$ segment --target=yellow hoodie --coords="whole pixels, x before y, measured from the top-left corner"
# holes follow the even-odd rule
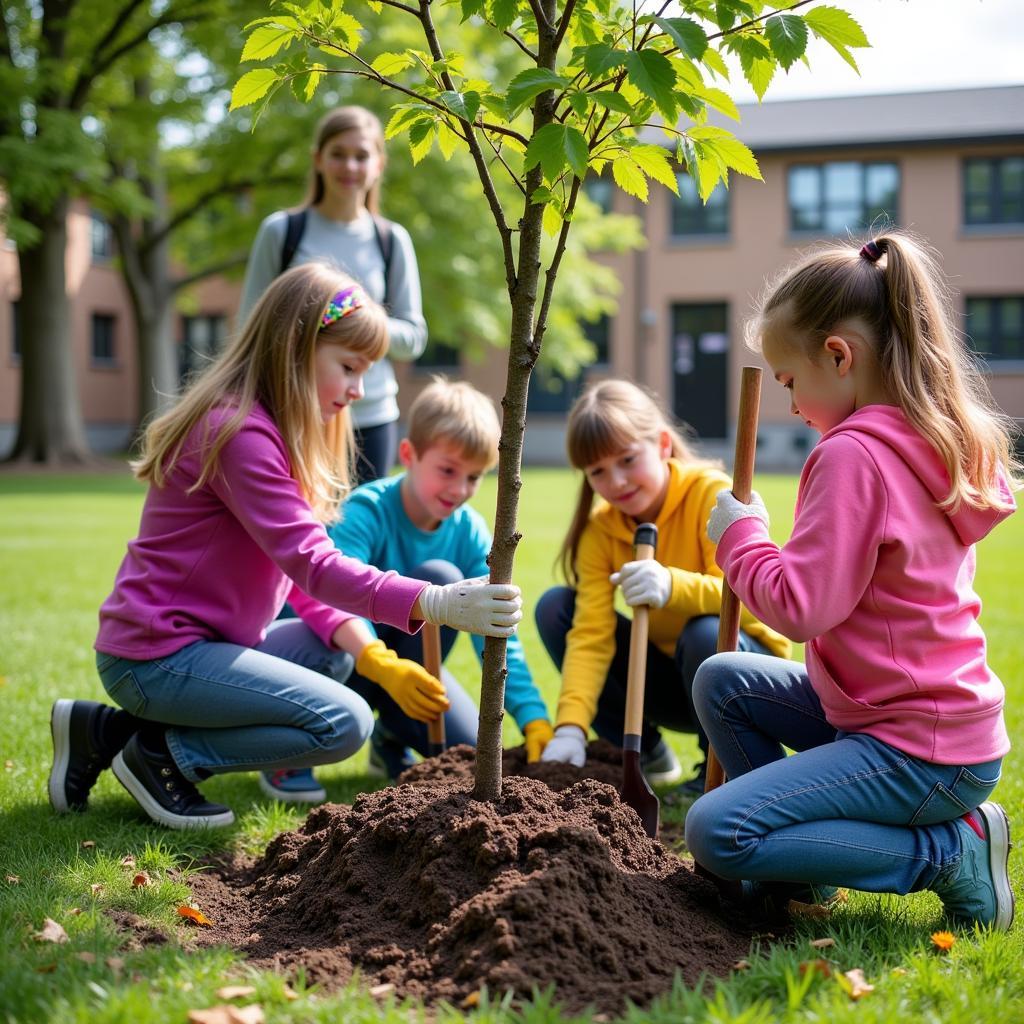
[[[568,635],[556,724],[590,728],[615,650],[615,590],[608,577],[633,557],[633,537],[637,522],[599,499],[581,536],[575,561],[578,579],[574,619]],[[723,574],[715,562],[715,545],[708,537],[705,528],[719,491],[732,486],[728,475],[704,464],[684,464],[670,458],[668,494],[654,524],[658,527],[657,560],[669,569],[672,576],[672,591],[666,607],[650,609],[650,642],[671,658],[684,625],[695,616],[720,614]],[[744,607],[741,616],[741,629],[779,656],[790,657],[791,642],[754,618]]]

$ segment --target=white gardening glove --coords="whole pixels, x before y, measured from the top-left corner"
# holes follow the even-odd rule
[[[554,736],[546,745],[541,756],[541,762],[548,762],[567,763],[579,768],[585,766],[587,742],[584,730],[576,725],[563,725],[555,729]]]
[[[720,490],[717,495],[716,507],[712,510],[707,526],[707,535],[717,545],[726,531],[732,524],[742,519],[751,517],[760,519],[767,529],[769,525],[769,514],[759,494],[755,491],[751,491],[750,503],[746,504],[736,499],[730,490]]]
[[[631,607],[646,605],[662,609],[670,598],[672,587],[672,579],[670,571],[654,559],[625,562],[620,570],[609,577],[611,584],[620,586],[626,603]]]
[[[513,635],[522,616],[522,601],[520,588],[513,584],[489,584],[485,576],[444,585],[428,585],[419,598],[420,611],[425,621],[481,635],[507,638]]]

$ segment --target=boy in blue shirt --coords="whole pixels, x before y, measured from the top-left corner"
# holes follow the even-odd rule
[[[449,583],[488,575],[487,557],[493,539],[483,517],[465,504],[477,491],[482,476],[497,463],[500,427],[492,401],[468,384],[437,377],[418,397],[408,412],[408,435],[400,442],[399,457],[406,473],[368,483],[355,490],[343,504],[341,520],[328,530],[341,552],[377,567],[437,583]],[[388,695],[359,671],[365,657],[380,657],[380,647],[390,648],[401,658],[422,662],[422,639],[389,627],[371,625],[381,643],[361,656],[347,685],[365,697],[379,712],[371,743],[371,768],[393,779],[412,763],[410,747],[424,754],[428,749],[426,723],[409,718]],[[537,761],[552,733],[547,709],[526,664],[521,643],[515,635],[508,640],[505,706],[523,733],[529,761]],[[479,712],[475,704],[446,669],[442,674],[451,707],[444,713],[447,742],[475,744]],[[441,628],[442,659],[446,658],[456,638],[456,630]],[[483,637],[471,637],[478,657],[482,659]]]

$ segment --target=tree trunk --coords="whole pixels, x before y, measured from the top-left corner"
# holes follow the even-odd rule
[[[511,582],[514,555],[521,536],[517,530],[518,501],[522,483],[520,474],[529,380],[539,353],[534,336],[543,333],[543,325],[534,322],[540,276],[543,206],[528,200],[543,181],[540,167],[534,167],[526,174],[526,198],[520,226],[520,242],[516,283],[510,291],[512,314],[508,368],[500,439],[494,537],[488,560],[491,582]],[[506,640],[489,637],[485,641],[482,668],[480,714],[477,745],[474,799],[495,802],[500,798],[502,786],[502,746],[501,725],[504,714],[506,667]],[[537,98],[534,113],[534,132],[552,120],[554,109],[554,93],[545,93]],[[551,32],[540,32],[538,65],[554,68],[555,54]],[[554,0],[541,0],[550,24],[554,24]]]
[[[62,195],[49,210],[23,208],[20,214],[40,231],[40,239],[36,245],[19,247],[18,255],[21,286],[19,307],[21,350],[21,389],[18,434],[7,460],[50,464],[81,464],[91,460],[77,388],[71,341],[72,333],[65,269],[68,199]]]

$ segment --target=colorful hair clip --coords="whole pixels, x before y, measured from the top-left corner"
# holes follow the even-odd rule
[[[321,320],[321,329],[325,328],[367,304],[367,297],[360,285],[353,285],[337,292],[327,305]]]
[[[883,254],[882,250],[874,240],[870,240],[861,247],[859,255],[870,262],[875,263],[880,259]]]

